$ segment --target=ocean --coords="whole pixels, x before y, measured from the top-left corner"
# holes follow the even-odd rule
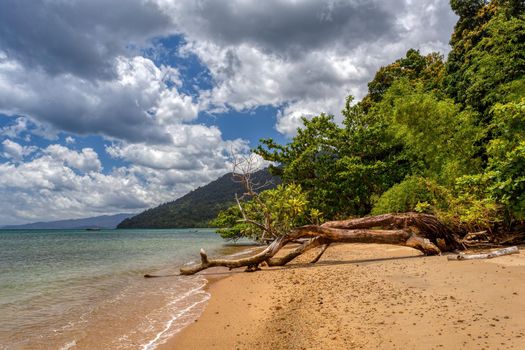
[[[198,250],[203,248],[212,255],[232,255],[240,250],[239,246],[228,245],[210,229],[175,229],[171,230],[106,230],[96,231],[74,230],[0,230],[0,349],[153,349],[199,316],[210,296],[204,289],[206,281],[202,276],[177,276],[178,268],[185,263],[198,260]],[[157,278],[142,278],[146,273],[164,276]]]

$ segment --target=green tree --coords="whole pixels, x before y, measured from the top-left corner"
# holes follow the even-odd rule
[[[457,24],[451,40],[452,49],[447,60],[446,67],[445,88],[447,93],[458,102],[465,106],[470,106],[477,110],[486,122],[490,122],[490,109],[496,103],[507,103],[517,96],[522,96],[525,91],[525,86],[523,78],[525,74],[525,13],[523,6],[519,6],[513,1],[492,1],[476,11],[475,15],[466,21],[471,24],[469,28],[462,27],[462,18]],[[465,4],[469,1],[459,1]]]
[[[487,172],[492,175],[493,181],[491,188],[491,195],[506,207],[513,218],[521,221],[525,220],[525,98],[522,98],[520,102],[512,102],[503,105],[499,104],[494,107],[494,116],[492,127],[495,137],[489,142],[488,147],[489,161]]]
[[[435,92],[426,91],[422,83],[418,82],[414,83],[404,78],[398,80],[386,93],[384,99],[372,112],[385,115],[388,121],[388,127],[403,147],[406,155],[412,161],[411,172],[435,179],[444,184],[452,184],[457,177],[467,174],[479,172],[481,168],[481,160],[476,157],[480,150],[479,142],[485,135],[484,129],[476,125],[477,113],[469,109],[463,109],[451,99],[439,97]]]
[[[307,192],[311,206],[323,212],[327,218],[345,217],[349,215],[363,215],[371,210],[373,196],[381,193],[400,180],[405,176],[407,161],[402,157],[400,144],[392,143],[393,138],[388,135],[387,121],[375,115],[365,113],[361,105],[353,105],[351,96],[347,101],[343,114],[345,118],[343,126],[336,125],[332,116],[321,115],[309,120],[303,119],[304,125],[290,143],[284,146],[277,145],[271,140],[262,140],[256,152],[266,159],[280,164],[279,173],[285,182],[297,182]]]
[[[481,8],[486,4],[486,0],[451,0],[450,3],[452,9],[460,18],[460,20],[466,18],[470,18],[474,17]]]
[[[258,241],[271,240],[289,233],[291,229],[305,223],[317,223],[322,220],[320,211],[309,209],[307,197],[300,185],[292,184],[280,185],[275,189],[267,190],[255,195],[247,201],[239,201],[239,204],[220,212],[216,219],[211,224],[219,228],[216,232],[225,240],[236,240],[243,237]]]
[[[423,57],[418,50],[410,49],[407,52],[405,57],[397,60],[393,63],[380,68],[375,75],[372,81],[368,83],[368,93],[360,103],[366,111],[375,103],[380,102],[384,94],[397,79],[406,78],[412,81],[418,81],[422,83],[427,90],[437,90],[441,87],[444,71],[444,66],[443,57],[436,53],[431,53]]]

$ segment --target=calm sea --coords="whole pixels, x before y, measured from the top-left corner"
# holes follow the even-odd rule
[[[201,247],[214,254],[226,255],[235,253],[239,248],[226,245],[211,229],[181,229],[177,230],[109,230],[95,231],[73,230],[0,230],[0,349],[152,349],[195,319],[202,311],[209,296],[203,288],[207,282],[200,276],[176,276],[179,267],[184,263],[198,258],[198,252]],[[142,277],[146,273],[162,275],[166,277],[146,279]]]

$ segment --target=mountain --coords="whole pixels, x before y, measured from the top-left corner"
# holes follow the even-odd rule
[[[131,218],[126,219],[119,224],[116,228],[176,228],[207,227],[210,220],[214,219],[220,211],[226,209],[234,203],[235,194],[241,194],[244,192],[241,184],[233,181],[231,172],[216,180],[202,187],[196,189],[176,200],[145,211]],[[272,182],[262,189],[272,188],[281,182],[278,177],[274,177],[269,173],[268,169],[263,169],[251,175],[255,183],[264,184],[268,181]]]
[[[123,213],[125,214],[107,215],[86,218],[44,222],[39,222],[20,225],[10,225],[2,227],[4,229],[82,229],[91,228],[114,229],[124,219],[131,217],[136,214]]]

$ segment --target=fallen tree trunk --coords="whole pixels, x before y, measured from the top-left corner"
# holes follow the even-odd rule
[[[297,257],[314,248],[322,247],[312,263],[317,262],[331,243],[374,243],[400,245],[411,247],[420,251],[426,255],[433,255],[440,254],[442,250],[452,250],[460,247],[460,235],[451,228],[438,220],[435,216],[415,213],[407,213],[405,214],[388,214],[348,220],[327,222],[322,225],[309,225],[296,228],[284,236],[277,238],[264,250],[252,256],[236,259],[210,259],[202,249],[200,264],[182,267],[180,271],[182,275],[191,275],[208,268],[220,266],[231,268],[247,267],[247,271],[255,271],[263,262],[270,266],[283,266]],[[274,257],[287,244],[306,238],[308,239],[282,257]]]
[[[405,229],[410,227],[417,230],[419,235],[438,243],[438,240],[444,242],[443,248],[446,250],[462,249],[462,238],[466,232],[460,227],[452,227],[442,222],[435,215],[408,212],[410,213],[392,214],[386,214],[339,221],[330,221],[321,225],[320,227],[346,229],[358,229],[380,227],[387,229]]]

